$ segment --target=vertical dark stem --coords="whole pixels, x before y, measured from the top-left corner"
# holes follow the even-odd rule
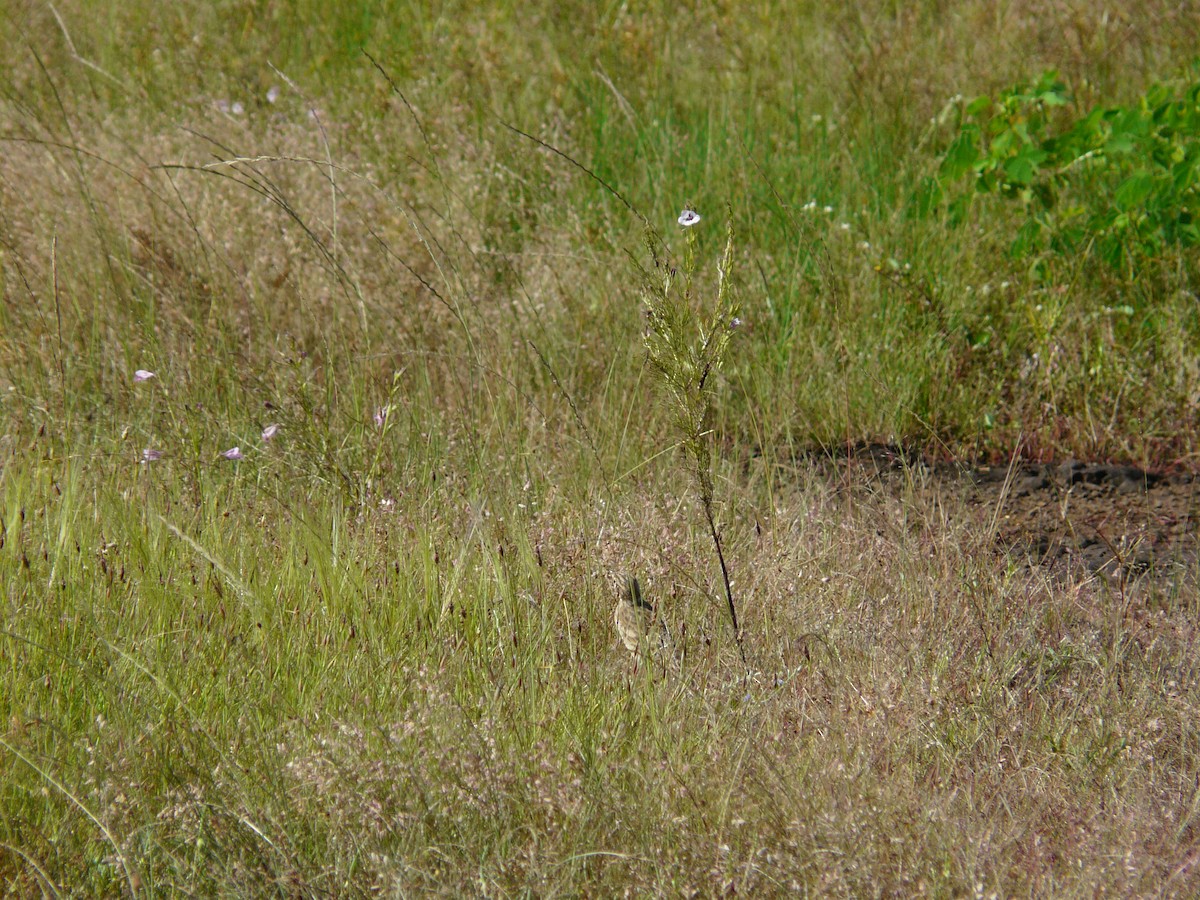
[[[714,543],[721,569],[728,611],[736,642],[743,664],[747,664],[744,646],[742,640],[742,636],[737,617],[735,601],[732,592],[730,579],[719,533],[716,527],[711,502],[707,497],[704,505],[706,517]]]

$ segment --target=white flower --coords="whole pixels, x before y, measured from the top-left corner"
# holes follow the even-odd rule
[[[701,218],[693,209],[684,209],[678,219],[678,223],[684,227],[690,227],[700,222]]]
[[[235,461],[241,460],[245,457],[240,450],[240,447],[236,446],[221,452],[221,456],[228,460]]]
[[[139,369],[135,371],[133,379],[134,383],[139,383],[156,377],[156,373],[148,370]]]
[[[833,210],[832,206],[823,206],[823,212],[826,214],[832,214]]]
[[[851,225],[845,222],[839,223],[839,228],[844,231],[851,231]]]
[[[262,430],[261,437],[263,441],[270,441],[275,435],[277,433],[280,426],[277,424],[271,424]]]
[[[273,84],[268,90],[266,94],[266,101],[272,104],[276,103],[280,95],[280,91],[278,87]]]
[[[231,104],[230,111],[234,116],[239,116],[243,114],[245,110],[243,105],[240,101],[236,101]]]
[[[145,448],[142,452],[142,457],[141,462],[146,463],[158,460],[162,458],[162,452],[158,450],[149,448]]]

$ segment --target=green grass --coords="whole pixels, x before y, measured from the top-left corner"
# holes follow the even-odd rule
[[[1108,21],[1060,4],[1034,16],[981,3],[800,9],[784,4],[678,6],[330,4],[109,4],[10,4],[0,23],[0,291],[0,880],[12,896],[482,894],[1188,895],[1196,890],[1196,588],[1188,581],[1151,587],[1128,603],[1095,578],[1054,579],[999,558],[987,535],[992,512],[928,494],[917,471],[904,497],[833,488],[805,463],[804,451],[870,437],[966,458],[1073,454],[1195,466],[1198,323],[1190,256],[1158,260],[1135,284],[1064,260],[1054,283],[1035,283],[1005,252],[1018,215],[995,204],[968,229],[910,215],[909,199],[952,135],[932,122],[953,95],[984,93],[1057,65],[1088,103],[1123,102],[1189,63],[1200,21],[1165,1]],[[714,392],[715,494],[749,667],[730,635],[711,537],[645,357],[639,276],[643,217],[682,253],[675,217],[688,201],[699,210],[697,283],[713,300],[727,202],[737,238],[733,277],[744,319]],[[677,636],[674,656],[633,664],[613,634],[613,575],[636,572]]]

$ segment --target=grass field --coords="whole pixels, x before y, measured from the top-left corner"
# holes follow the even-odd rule
[[[867,440],[968,463],[1082,457],[1181,471],[1200,463],[1200,329],[1194,244],[1139,245],[1115,267],[1083,249],[1013,252],[1032,204],[979,193],[963,215],[919,199],[954,147],[969,103],[1056,70],[1072,93],[1060,120],[1101,106],[1135,109],[1155,82],[1193,84],[1200,8],[1156,0],[1120,12],[1087,2],[647,3],[105,3],[0,1],[0,880],[9,896],[714,895],[1011,897],[1193,896],[1200,891],[1200,693],[1195,573],[1140,586],[1028,567],[996,549],[996,510],[928,492],[916,465],[899,494],[877,492],[812,461]],[[612,624],[624,574],[637,575],[670,640],[631,656]],[[673,362],[657,367],[647,302],[661,288]],[[1102,179],[1063,189],[1062,218],[1106,191]],[[687,230],[675,222],[686,205],[702,216]]]

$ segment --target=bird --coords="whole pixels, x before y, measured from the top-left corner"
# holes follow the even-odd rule
[[[628,650],[636,655],[641,652],[643,639],[654,624],[655,614],[654,607],[643,598],[639,581],[635,576],[626,576],[624,590],[619,597],[614,612],[614,619],[618,635]]]

